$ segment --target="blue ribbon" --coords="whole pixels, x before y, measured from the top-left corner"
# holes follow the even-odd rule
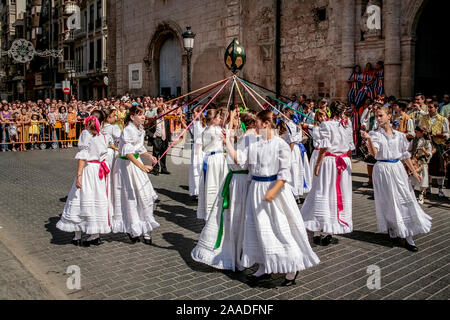
[[[300,122],[300,117],[297,113],[293,113],[295,114],[292,114],[292,120],[297,126]]]
[[[377,160],[378,162],[391,163],[397,163],[401,160],[400,159],[396,159],[394,160]]]
[[[204,111],[203,114],[206,118],[207,115],[207,111]]]
[[[272,182],[277,180],[277,175],[273,175],[275,176],[264,177],[252,176],[252,180],[259,182]]]
[[[303,162],[304,161],[304,157],[307,151],[305,147],[302,143],[297,143],[297,144],[300,149]],[[304,189],[307,189],[308,187],[307,182],[306,184],[306,180],[304,177]]]
[[[206,184],[206,175],[207,167],[208,167],[207,163],[209,156],[211,156],[215,154],[222,153],[224,152],[222,151],[215,151],[217,152],[212,152],[206,155],[204,159],[203,165],[203,169],[204,181]]]

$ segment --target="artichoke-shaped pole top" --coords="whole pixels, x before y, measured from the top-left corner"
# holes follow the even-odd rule
[[[227,68],[235,74],[238,70],[242,70],[245,64],[246,60],[246,56],[244,48],[240,43],[238,39],[234,38],[233,40],[226,49],[224,56],[224,62]]]

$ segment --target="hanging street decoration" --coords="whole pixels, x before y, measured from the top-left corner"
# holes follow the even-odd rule
[[[245,64],[246,60],[246,56],[245,51],[243,47],[240,43],[237,38],[234,38],[232,42],[230,43],[225,52],[224,59],[225,64],[229,70],[235,73],[239,70],[242,70]]]
[[[33,44],[29,41],[25,39],[16,39],[12,44],[9,50],[5,52],[2,52],[2,55],[7,55],[12,58],[15,62],[20,63],[25,63],[29,62],[33,60],[34,56],[47,57],[58,58],[63,61],[63,50],[52,50],[36,51]]]

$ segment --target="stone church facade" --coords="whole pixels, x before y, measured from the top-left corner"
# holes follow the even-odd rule
[[[415,91],[417,78],[416,35],[421,17],[426,8],[437,4],[435,0],[196,0],[109,0],[108,5],[108,59],[110,90],[112,94],[122,94],[126,91],[136,94],[161,95],[161,83],[167,68],[177,68],[169,71],[178,77],[181,92],[186,93],[187,61],[183,45],[182,34],[189,25],[196,34],[192,60],[192,88],[195,89],[230,75],[223,62],[224,50],[235,36],[241,41],[247,53],[247,63],[240,75],[284,95],[303,94],[313,98],[327,97],[345,100],[348,90],[347,80],[355,64],[363,66],[368,62],[385,61],[385,88],[387,94],[405,98],[412,97]],[[172,63],[160,55],[168,38],[174,46],[180,46],[181,63]]]

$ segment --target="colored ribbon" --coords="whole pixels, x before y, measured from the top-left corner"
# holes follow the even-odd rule
[[[217,152],[212,152],[206,155],[205,156],[203,163],[203,168],[202,166],[204,177],[204,181],[206,184],[206,177],[207,167],[208,167],[207,163],[209,156],[211,156],[219,153],[223,153],[223,151],[215,151]]]
[[[307,151],[305,147],[302,143],[297,143],[297,144],[299,148],[301,153],[302,161],[304,161],[304,157]],[[304,189],[307,189],[308,187],[308,185],[307,185],[305,177],[304,178]]]
[[[236,78],[234,78],[234,82],[238,91],[239,94],[242,102],[244,106],[245,109],[247,109],[247,107],[244,99],[238,84],[236,80]]]
[[[247,130],[245,125],[243,121],[242,123],[241,121],[240,126],[242,130],[242,131],[246,132]]]
[[[378,162],[389,163],[397,163],[401,160],[397,159],[394,159],[396,160],[378,160]]]
[[[220,223],[219,230],[216,242],[214,249],[218,249],[220,247],[223,235],[223,218],[224,210],[228,209],[230,204],[230,185],[232,178],[234,174],[248,174],[248,170],[242,170],[238,171],[230,171],[226,177],[221,195],[223,199],[222,206]]]
[[[337,155],[327,152],[324,157],[333,157],[336,159],[337,175],[336,183],[337,201],[337,220],[348,227],[350,226],[347,223],[341,219],[340,218],[340,212],[344,210],[343,206],[342,195],[340,184],[342,173],[344,171],[347,169],[347,165],[344,159],[344,158],[349,156],[347,154]]]
[[[119,158],[125,160],[130,160],[125,156],[119,156]],[[137,154],[133,154],[136,159],[137,159],[139,158],[139,154],[135,153]]]
[[[99,177],[101,181],[105,176],[105,180],[110,171],[110,170],[108,166],[105,161],[100,161],[97,160],[93,161],[88,161],[88,163],[93,163],[100,164],[99,169]]]
[[[262,177],[256,176],[252,176],[252,180],[259,182],[272,182],[277,180],[277,175],[273,175],[275,176]]]
[[[98,134],[100,134],[100,124],[98,118],[92,115],[88,117],[84,120],[84,124],[87,125],[89,122],[94,121],[95,121],[95,125],[97,133]]]

